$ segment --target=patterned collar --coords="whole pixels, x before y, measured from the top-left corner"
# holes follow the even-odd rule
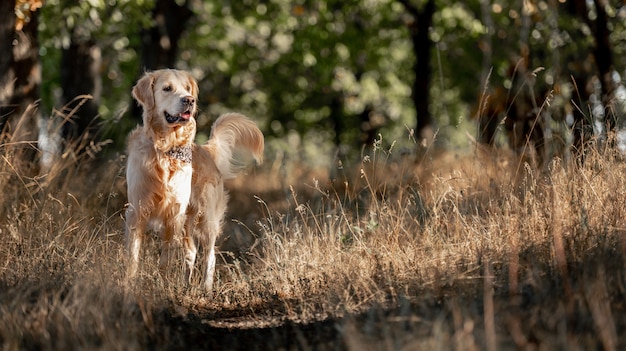
[[[183,146],[176,146],[165,152],[165,155],[169,157],[174,159],[179,160],[185,163],[191,163],[192,161],[192,146],[190,145],[187,145]]]

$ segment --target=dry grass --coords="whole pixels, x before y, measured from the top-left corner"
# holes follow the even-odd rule
[[[0,185],[3,199],[0,217],[0,339],[4,349],[301,349],[479,349],[624,349],[625,240],[626,164],[610,151],[591,153],[582,167],[555,162],[547,171],[533,171],[509,155],[474,153],[459,155],[444,152],[427,156],[417,165],[379,149],[358,165],[333,172],[335,179],[328,180],[326,174],[291,165],[291,173],[272,163],[229,185],[233,189],[230,216],[239,220],[226,223],[214,294],[207,294],[184,285],[176,266],[164,277],[156,273],[157,245],[149,245],[138,282],[131,287],[123,279],[124,258],[122,213],[125,195],[121,158],[95,166],[73,161],[63,163],[44,178],[29,178],[17,173],[11,162],[11,146],[1,144]]]

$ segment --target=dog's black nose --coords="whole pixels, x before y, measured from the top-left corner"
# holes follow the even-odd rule
[[[194,97],[190,96],[186,96],[181,99],[181,102],[186,105],[193,105],[195,101]]]

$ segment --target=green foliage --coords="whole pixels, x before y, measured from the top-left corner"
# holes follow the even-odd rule
[[[120,117],[129,104],[129,91],[139,71],[138,64],[139,30],[152,24],[151,10],[154,5],[155,0],[92,0],[88,1],[48,0],[41,11],[40,28],[40,52],[43,66],[42,79],[44,111],[49,111],[54,107],[58,107],[60,95],[60,64],[61,50],[69,46],[72,35],[93,39],[102,50],[102,65],[103,93],[99,112],[105,121]]]
[[[434,116],[437,116],[440,127],[460,125],[463,116],[467,115],[467,105],[473,103],[477,96],[477,87],[481,77],[481,67],[482,53],[479,47],[480,39],[488,30],[484,24],[478,19],[480,15],[467,5],[462,3],[448,4],[443,2],[438,4],[442,9],[435,13],[433,20],[434,26],[431,32],[431,40],[436,44],[436,51],[433,55],[433,68],[437,71],[433,76],[433,80],[431,88],[432,100],[431,110]]]
[[[180,43],[178,68],[190,70],[200,80],[200,138],[205,138],[211,121],[220,113],[236,109],[261,121],[269,138],[275,137],[292,151],[304,145],[303,140],[334,140],[358,150],[364,111],[369,113],[370,123],[384,134],[386,140],[407,140],[407,127],[415,124],[415,112],[411,97],[411,85],[415,77],[408,25],[414,20],[398,0],[338,1],[272,0],[261,2],[246,0],[230,2],[187,1],[194,14]],[[570,77],[574,74],[594,75],[590,55],[594,42],[588,22],[594,18],[595,8],[588,3],[588,19],[572,13],[570,5],[543,1],[482,1],[470,3],[437,0],[430,36],[436,47],[430,58],[433,67],[430,110],[444,139],[463,126],[470,107],[477,105],[485,84],[512,89],[511,71],[526,53],[530,53],[529,71],[542,67],[532,84],[538,90],[567,92],[563,97],[555,97],[557,107],[569,102],[573,88]],[[109,128],[126,131],[127,127],[118,124],[131,103],[129,91],[141,70],[139,66],[140,29],[151,25],[154,0],[93,0],[81,2],[49,0],[42,10],[40,24],[44,112],[58,105],[60,49],[68,45],[71,32],[93,38],[102,49],[102,67],[103,89],[100,113],[105,120],[113,122]],[[626,9],[618,0],[605,4],[616,71],[623,75],[625,67],[622,58],[626,50]]]
[[[245,1],[217,6],[211,3],[198,3],[194,9],[196,16],[184,41],[181,55],[185,64],[201,78],[202,99],[209,105],[208,114],[212,117],[224,110],[238,109],[265,121],[267,134],[283,137],[295,131],[299,135],[332,131],[336,127],[331,114],[339,114],[346,127],[345,142],[350,143],[354,141],[361,122],[357,116],[369,105],[384,121],[404,129],[403,124],[411,123],[410,81],[405,78],[411,75],[411,55],[406,29],[401,20],[402,8],[392,1],[386,0],[362,2],[327,1],[314,3],[277,0],[260,4]]]

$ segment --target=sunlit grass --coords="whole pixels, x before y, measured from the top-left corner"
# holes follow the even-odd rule
[[[506,152],[429,152],[418,159],[378,147],[355,164],[343,164],[332,170],[307,169],[306,164],[275,165],[271,162],[230,184],[232,201],[222,241],[213,294],[183,284],[179,266],[174,264],[165,276],[158,275],[156,239],[148,242],[139,279],[132,285],[124,279],[123,211],[125,195],[122,157],[93,166],[69,161],[42,179],[18,174],[11,161],[11,148],[6,144],[0,147],[3,156],[0,168],[3,201],[0,222],[0,338],[5,349],[55,349],[100,348],[108,349],[167,348],[172,345],[200,347],[189,336],[201,331],[278,327],[287,323],[307,325],[329,320],[336,325],[330,339],[350,349],[434,349],[543,348],[607,348],[624,346],[624,275],[626,168],[620,157],[611,150],[590,152],[582,166],[556,161],[544,171],[534,170]],[[313,341],[295,341],[301,347]],[[222,339],[226,348],[233,340]]]

